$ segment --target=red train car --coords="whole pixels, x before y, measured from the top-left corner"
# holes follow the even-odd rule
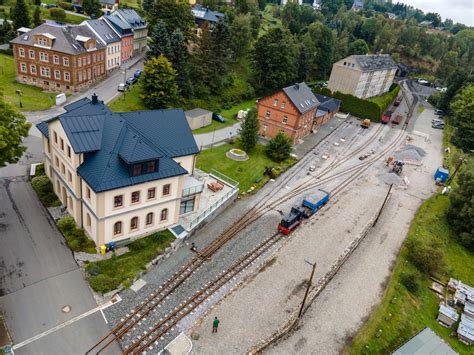
[[[382,124],[388,124],[386,123],[390,122],[393,112],[391,111],[386,111],[383,115],[381,121]]]

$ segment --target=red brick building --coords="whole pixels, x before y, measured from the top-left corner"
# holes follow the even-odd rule
[[[12,45],[16,68],[16,80],[21,83],[38,86],[45,90],[67,92],[76,91],[91,84],[96,81],[102,79],[106,72],[105,63],[105,45],[95,37],[94,33],[86,26],[54,25],[49,23],[45,23],[25,33],[11,41]]]
[[[259,134],[264,137],[273,138],[278,132],[282,131],[292,138],[294,142],[304,137],[311,132],[315,115],[319,102],[316,97],[305,83],[303,82],[282,89],[274,94],[258,100],[258,116],[260,123],[260,129]]]

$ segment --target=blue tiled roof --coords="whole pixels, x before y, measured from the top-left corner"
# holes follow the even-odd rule
[[[84,161],[78,169],[78,173],[91,187],[95,192],[99,192],[169,177],[187,174],[188,172],[171,158],[187,155],[197,154],[199,151],[182,109],[174,109],[130,112],[126,113],[113,113],[101,102],[94,104],[89,100],[84,100],[68,105],[68,112],[58,117],[63,127],[75,153],[84,153]],[[130,165],[148,161],[158,161],[156,172],[134,176],[130,175]],[[48,120],[37,125],[38,129],[47,137],[48,131]]]
[[[145,28],[146,24],[145,20],[141,17],[139,15],[135,10],[131,9],[120,9],[118,10],[111,15],[115,14],[119,16],[133,28],[136,29]]]
[[[36,125],[37,129],[46,137],[49,138],[48,122],[47,121],[43,121]]]
[[[87,104],[91,104],[91,100],[89,98],[85,97],[85,98],[78,100],[70,104],[64,106],[64,109],[68,112],[76,109]]]
[[[109,24],[123,36],[128,35],[132,35],[132,29],[130,25],[124,21],[119,18],[118,16],[106,15],[105,14],[104,18]]]
[[[214,23],[218,22],[224,15],[223,13],[217,12],[210,9],[202,6],[200,5],[196,5],[192,10],[192,12],[193,16],[197,19]]]
[[[341,100],[336,99],[319,94],[315,94],[316,97],[320,103],[319,107],[318,105],[318,110],[323,110],[327,112],[335,112],[339,109],[341,102]]]

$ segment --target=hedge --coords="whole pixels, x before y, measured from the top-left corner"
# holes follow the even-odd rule
[[[97,253],[95,242],[88,238],[83,229],[77,228],[74,220],[72,216],[65,216],[58,220],[57,225],[65,237],[68,245],[70,249],[77,252],[81,251],[93,254]]]
[[[368,118],[375,122],[380,121],[382,114],[388,107],[400,90],[399,84],[392,84],[389,92],[381,96],[367,100],[361,99],[349,94],[344,94],[340,92],[331,93],[330,89],[317,87],[313,88],[313,92],[338,99],[342,101],[341,106],[341,111],[349,113],[360,118]]]
[[[39,198],[42,203],[45,207],[56,207],[61,205],[60,201],[56,195],[52,184],[48,177],[44,173],[44,168],[37,167],[36,176],[32,179],[31,183]]]

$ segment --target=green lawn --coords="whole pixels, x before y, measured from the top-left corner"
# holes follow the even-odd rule
[[[97,292],[104,293],[114,290],[121,284],[125,286],[130,286],[136,278],[138,274],[146,269],[146,264],[150,262],[159,254],[163,254],[165,250],[175,238],[169,230],[165,230],[137,240],[128,245],[130,251],[120,256],[113,256],[109,259],[96,262],[92,262],[87,265],[86,269],[89,275],[88,280],[92,288]]]
[[[197,129],[193,131],[194,134],[198,134],[210,132],[230,126],[238,122],[236,116],[239,110],[244,110],[256,107],[255,99],[250,99],[239,104],[231,107],[231,108],[220,111],[220,114],[225,118],[225,122],[223,123],[213,120],[211,125]]]
[[[141,86],[139,81],[137,84],[133,85],[129,91],[125,92],[125,98],[123,93],[122,93],[110,102],[108,105],[110,109],[116,112],[126,112],[133,111],[146,110],[147,109],[144,104],[140,97]],[[116,87],[111,89],[116,90]]]
[[[13,57],[4,54],[0,54],[0,88],[3,92],[7,101],[16,107],[19,107],[19,100],[15,90],[22,90],[22,98],[23,108],[20,110],[27,111],[44,110],[50,108],[54,103],[54,99],[57,93],[48,93],[44,92],[39,88],[32,86],[17,83],[15,80],[15,70]]]
[[[427,325],[449,343],[453,349],[462,354],[472,354],[472,348],[461,343],[450,334],[458,328],[456,324],[451,330],[441,326],[436,320],[439,302],[437,296],[429,289],[430,281],[427,275],[422,275],[422,286],[415,296],[401,285],[401,274],[416,270],[414,266],[407,259],[407,240],[421,239],[428,240],[438,240],[442,242],[446,265],[446,271],[441,277],[446,283],[450,277],[457,278],[470,285],[474,285],[474,255],[456,242],[444,213],[449,205],[449,197],[438,194],[424,202],[416,214],[408,233],[382,303],[373,311],[368,320],[355,337],[350,348],[345,349],[347,353],[355,354],[368,353],[366,354],[387,353],[392,351],[408,340]],[[450,146],[452,154],[445,153],[445,163],[449,165],[453,171],[451,160],[460,154],[458,150],[448,143],[451,132],[450,126],[446,125],[444,136],[445,146]],[[382,333],[378,338],[376,335],[380,328]]]
[[[221,146],[216,147],[202,151],[198,156],[196,167],[206,172],[210,172],[214,169],[235,180],[240,183],[240,189],[241,193],[245,193],[253,186],[256,190],[261,187],[267,182],[269,178],[263,174],[265,166],[272,166],[280,173],[284,171],[296,162],[294,159],[290,159],[280,164],[274,162],[267,157],[265,153],[265,147],[259,144],[249,155],[248,161],[235,161],[226,157],[226,152],[233,148],[239,148],[238,144],[226,144]],[[261,179],[257,184],[256,179]]]
[[[88,19],[87,18],[67,13],[64,22],[74,24],[79,24]],[[3,14],[0,13],[0,17],[3,17],[7,16],[9,18],[10,11],[14,1],[5,1],[3,5],[0,6],[0,9],[2,9]],[[40,7],[42,19],[52,19],[48,9]],[[31,20],[33,18],[33,14],[35,9],[35,5],[31,2],[27,2],[29,7]],[[42,0],[42,2],[49,4],[56,3],[59,1],[51,0]]]

